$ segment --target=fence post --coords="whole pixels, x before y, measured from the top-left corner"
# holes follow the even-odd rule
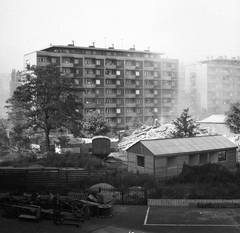
[[[145,203],[143,204],[147,205],[148,201],[147,189],[145,187],[144,192],[144,201]]]
[[[123,196],[124,196],[123,188],[121,188],[121,204],[123,205],[124,204],[124,200]]]
[[[68,185],[68,172],[69,171],[65,170],[66,174],[66,189]]]
[[[28,170],[26,170],[25,175],[25,186],[28,187],[28,178],[27,180],[28,174]]]

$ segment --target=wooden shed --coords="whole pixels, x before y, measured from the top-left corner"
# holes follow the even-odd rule
[[[230,169],[236,168],[236,150],[237,146],[225,137],[221,135],[214,136],[200,136],[188,138],[151,139],[140,140],[127,149],[128,165],[128,171],[136,173],[144,173],[153,174],[157,178],[168,177],[177,175],[181,173],[184,162],[189,165],[201,165],[207,163],[220,163]]]

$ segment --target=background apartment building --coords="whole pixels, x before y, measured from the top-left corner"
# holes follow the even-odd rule
[[[186,78],[185,83],[186,87],[186,91],[189,97],[189,108],[198,115],[202,113],[203,111],[207,111],[208,115],[217,114],[224,114],[229,108],[230,103],[240,101],[240,59],[238,58],[227,59],[226,57],[219,57],[215,59],[210,59],[199,63],[186,66],[185,75]]]
[[[150,52],[149,50],[143,51],[137,51],[133,48],[126,50],[115,49],[112,47],[106,49],[100,48],[95,48],[95,46],[84,47],[80,47],[72,45],[65,46],[52,46],[45,49],[28,54],[24,56],[24,63],[28,62],[32,65],[46,65],[53,62],[59,66],[62,72],[68,74],[70,78],[73,78],[77,86],[85,88],[85,92],[81,94],[79,101],[84,103],[83,114],[96,110],[104,114],[112,125],[121,128],[126,126],[133,116],[138,116],[143,124],[150,118],[163,120],[166,122],[177,116],[178,96],[178,60],[174,59],[161,59],[162,53]]]

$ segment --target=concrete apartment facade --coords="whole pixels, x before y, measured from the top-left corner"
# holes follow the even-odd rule
[[[94,110],[104,114],[108,119],[111,125],[120,128],[124,128],[134,115],[138,117],[143,124],[150,118],[163,120],[167,122],[177,117],[178,95],[178,60],[174,59],[165,59],[161,58],[162,53],[152,52],[148,50],[142,51],[136,51],[134,47],[127,50],[108,48],[97,48],[93,45],[88,47],[79,47],[72,44],[67,46],[51,46],[41,50],[24,55],[24,64],[28,63],[31,65],[39,65],[43,66],[52,63],[57,64],[62,72],[68,74],[69,78],[73,78],[77,86],[84,87],[85,92],[81,94],[79,101],[84,103],[83,115]]]
[[[208,113],[208,115],[217,114],[222,114],[229,109],[229,104],[239,101],[240,97],[240,58],[235,58],[229,59],[225,57],[217,57],[219,58],[206,60],[198,63],[186,66],[185,74],[186,80],[185,78],[186,91],[189,97],[189,107],[193,112],[200,113],[205,109]]]

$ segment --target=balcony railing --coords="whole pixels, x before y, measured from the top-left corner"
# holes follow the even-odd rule
[[[87,108],[96,108],[96,103],[92,103],[86,104],[85,102],[84,107]]]
[[[107,64],[106,63],[105,68],[110,69],[116,69],[116,65],[111,64],[113,65],[111,65]]]
[[[145,84],[145,86],[143,87],[150,89],[154,89],[155,86],[152,84]]]
[[[95,88],[96,86],[96,84],[84,84],[84,87],[87,88]]]
[[[154,113],[152,112],[145,112],[144,115],[147,116],[154,116]]]
[[[170,76],[163,76],[162,79],[163,80],[167,81],[172,80],[172,77]]]
[[[136,98],[136,94],[132,93],[130,94],[125,94],[125,97],[128,98]]]
[[[144,103],[144,106],[147,107],[154,107],[154,103],[153,102],[151,103]]]
[[[154,98],[154,93],[149,93],[151,94],[144,94],[145,99],[146,97],[150,98]]]
[[[136,76],[134,75],[125,75],[125,78],[128,79],[136,79]]]
[[[105,106],[109,108],[116,108],[116,105],[118,104],[114,103],[105,103]]]
[[[106,88],[116,88],[116,84],[105,84]]]
[[[125,67],[126,69],[135,70],[136,68],[136,66],[132,65],[126,65]]]
[[[105,117],[116,117],[117,116],[116,113],[105,113]]]
[[[144,79],[149,80],[154,80],[154,75],[147,75],[149,76],[144,76]]]
[[[115,79],[116,78],[116,74],[105,74],[105,77],[109,79]]]
[[[154,67],[152,66],[144,66],[144,69],[147,70],[154,70]]]
[[[84,93],[84,97],[95,98],[96,96],[96,94],[94,93]]]
[[[94,64],[84,64],[84,67],[87,68],[95,68],[97,66]]]
[[[72,63],[61,63],[61,66],[64,67],[70,68],[74,67],[74,64]]]
[[[128,107],[136,107],[136,103],[125,103],[125,106]]]
[[[116,98],[116,94],[115,93],[107,94],[106,92],[105,96],[108,98]]]
[[[86,73],[83,75],[87,78],[95,78],[96,75],[94,74],[90,74]]]

